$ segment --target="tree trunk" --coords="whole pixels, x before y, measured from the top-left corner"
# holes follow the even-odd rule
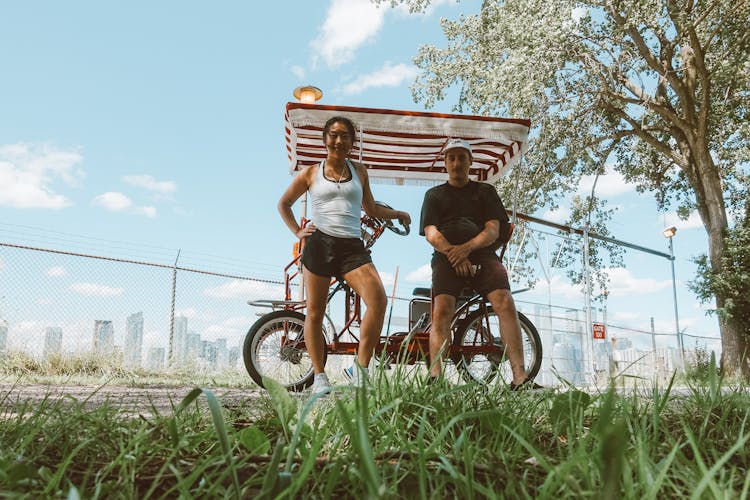
[[[728,225],[725,204],[720,180],[706,147],[706,153],[696,160],[696,183],[695,188],[698,210],[708,234],[709,258],[712,272],[718,275],[723,272],[722,258],[725,250]],[[750,346],[745,335],[746,326],[741,324],[741,320],[734,317],[730,318],[719,316],[719,326],[722,344],[721,367],[724,374],[728,376],[740,376],[750,379]],[[729,298],[720,293],[716,293],[716,304],[718,309],[722,309]]]

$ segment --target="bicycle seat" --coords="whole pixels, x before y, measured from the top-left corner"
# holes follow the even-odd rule
[[[412,292],[414,296],[418,296],[422,297],[431,298],[431,288],[418,287],[414,288],[413,292]]]

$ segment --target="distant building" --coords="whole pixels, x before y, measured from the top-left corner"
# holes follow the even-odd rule
[[[165,356],[166,350],[162,347],[151,347],[148,354],[147,365],[148,369],[156,371],[163,370],[165,366]]]
[[[189,363],[195,363],[201,354],[201,341],[200,334],[193,331],[191,331],[187,334],[186,349],[186,357],[185,361]]]
[[[93,336],[93,345],[94,351],[102,353],[112,353],[114,349],[114,328],[111,320],[95,320]]]
[[[62,350],[62,343],[63,331],[61,327],[47,327],[45,333],[45,338],[43,354],[45,358],[51,354],[56,353],[60,353]]]
[[[188,321],[187,317],[181,316],[174,317],[174,334],[172,346],[171,360],[169,361],[180,363],[186,360],[187,352]]]
[[[5,351],[7,350],[7,346],[8,328],[7,324],[1,323],[0,324],[0,352]]]
[[[138,312],[127,317],[126,322],[126,328],[124,350],[124,361],[126,366],[131,367],[140,367],[142,364],[143,327],[144,323],[142,312]]]
[[[229,363],[230,367],[236,367],[239,360],[241,356],[241,350],[240,346],[233,346],[229,351]]]

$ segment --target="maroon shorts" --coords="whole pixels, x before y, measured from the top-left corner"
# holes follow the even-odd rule
[[[458,276],[448,260],[443,254],[435,253],[432,259],[432,296],[446,294],[458,297],[464,288],[471,288],[486,298],[489,293],[495,290],[510,290],[507,272],[498,256],[493,253],[477,256],[470,259],[473,264],[479,266],[476,276],[467,278]]]

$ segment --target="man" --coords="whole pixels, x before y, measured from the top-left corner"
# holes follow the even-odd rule
[[[517,389],[527,382],[523,361],[520,326],[514,302],[511,294],[507,272],[493,248],[503,227],[503,235],[507,234],[509,219],[494,186],[469,180],[469,172],[472,162],[472,150],[468,142],[461,139],[450,139],[442,150],[449,179],[446,183],[432,188],[426,192],[422,208],[420,232],[435,249],[432,259],[432,291],[433,299],[432,326],[429,343],[432,362],[429,375],[436,378],[442,375],[442,363],[450,342],[450,323],[456,308],[456,300],[463,288],[470,286],[487,299],[500,320],[501,336],[513,374],[511,389]]]

